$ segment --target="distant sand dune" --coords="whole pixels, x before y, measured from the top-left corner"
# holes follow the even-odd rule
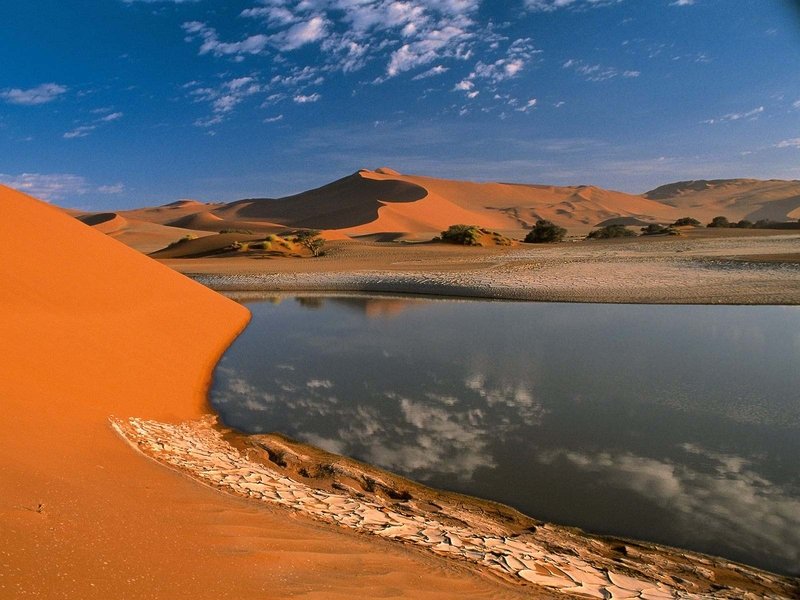
[[[686,181],[665,185],[648,192],[643,196],[675,207],[689,215],[706,222],[717,215],[726,216],[730,221],[746,219],[754,222],[761,219],[783,221],[800,218],[800,181],[737,179],[727,180],[706,180]]]
[[[147,234],[148,245],[156,234],[143,224],[147,223],[193,231],[247,230],[260,234],[272,233],[288,228],[320,229],[326,239],[426,240],[454,224],[476,225],[508,234],[518,239],[540,219],[546,219],[567,228],[572,235],[583,235],[595,227],[611,223],[643,226],[652,223],[667,224],[687,215],[704,223],[721,214],[733,221],[769,219],[779,221],[800,218],[800,181],[763,181],[750,179],[687,181],[665,185],[640,196],[587,185],[561,187],[549,185],[460,181],[402,174],[385,166],[374,171],[363,170],[318,188],[283,198],[250,198],[226,204],[204,204],[191,200],[182,200],[161,206],[118,212],[121,221],[102,226],[112,233],[126,232],[125,242],[143,248],[140,238]],[[163,233],[164,246],[180,236]]]

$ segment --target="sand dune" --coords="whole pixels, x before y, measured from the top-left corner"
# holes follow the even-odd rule
[[[124,227],[109,224],[110,233],[127,232],[123,242],[143,248],[137,234],[154,243],[156,231],[147,231],[146,223],[194,231],[245,230],[260,234],[274,233],[287,228],[309,228],[322,230],[326,239],[357,239],[373,241],[427,240],[453,224],[469,224],[503,232],[519,239],[539,219],[547,219],[567,228],[572,235],[583,235],[596,226],[617,223],[639,227],[654,222],[666,224],[687,215],[705,222],[718,215],[726,215],[731,221],[769,219],[781,221],[800,218],[800,182],[786,181],[730,180],[680,182],[663,186],[640,196],[585,185],[561,187],[547,185],[469,182],[401,174],[386,166],[373,171],[363,170],[318,188],[284,198],[251,198],[224,204],[203,204],[195,201],[183,200],[157,207],[123,211],[116,214],[127,222]],[[162,247],[182,236],[161,232]],[[150,244],[147,251],[158,249]]]
[[[127,226],[129,222],[119,214],[113,213],[94,213],[78,216],[77,219],[103,233],[109,234],[117,231]]]
[[[726,216],[730,220],[746,219],[754,222],[761,219],[768,219],[778,221],[797,220],[800,216],[800,181],[737,179],[727,180],[700,180],[679,182],[659,187],[644,194],[645,197],[677,208],[685,213],[704,222],[718,215]]]

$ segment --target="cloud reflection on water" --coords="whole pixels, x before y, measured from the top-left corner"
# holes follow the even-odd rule
[[[687,462],[679,463],[673,460],[652,458],[624,452],[604,452],[590,453],[559,449],[541,453],[538,460],[546,465],[566,461],[571,467],[597,475],[602,483],[631,491],[670,511],[679,522],[678,529],[691,532],[692,537],[711,543],[723,538],[726,544],[740,550],[765,556],[782,564],[784,569],[797,571],[800,564],[800,499],[790,487],[776,484],[755,471],[756,461],[735,455],[714,452],[693,444],[684,444],[680,446],[687,456]],[[692,464],[691,458],[703,459],[699,464]]]

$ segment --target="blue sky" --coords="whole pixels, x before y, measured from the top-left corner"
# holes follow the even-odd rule
[[[597,185],[637,193],[674,180],[723,177],[800,178],[800,12],[797,1],[781,0],[209,0],[0,0],[3,29],[0,45],[0,180],[62,205],[98,210],[156,204],[183,198],[229,201],[244,197],[278,196],[314,187],[364,167],[390,166],[403,172],[474,180]]]

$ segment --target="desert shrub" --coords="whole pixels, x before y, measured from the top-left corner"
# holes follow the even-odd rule
[[[548,220],[539,219],[536,223],[532,230],[526,235],[524,242],[529,243],[553,243],[562,242],[567,232],[565,228],[556,225]]]
[[[751,221],[743,219],[743,220],[738,221],[735,225],[736,228],[753,228],[754,224]]]
[[[242,234],[251,235],[254,233],[250,230],[244,229],[224,229],[219,231],[220,234],[226,234],[235,233]]]
[[[314,257],[318,257],[324,254],[322,251],[325,241],[320,235],[320,230],[301,230],[295,234],[295,242],[309,249]]]
[[[250,243],[250,249],[269,251],[267,250],[271,250],[272,246],[271,242],[266,240],[262,241]]]
[[[672,225],[674,227],[689,226],[693,226],[697,227],[702,226],[701,222],[699,220],[689,217],[684,217],[676,220]]]
[[[588,234],[587,239],[607,239],[629,237],[635,237],[635,233],[624,226],[620,224],[612,224],[592,231]]]
[[[167,247],[167,249],[176,247],[184,243],[192,240],[197,239],[197,236],[193,234],[187,234],[181,238],[171,243]]]
[[[265,239],[265,241],[270,242],[274,242],[272,243],[279,241],[279,236],[275,234],[269,234]]]
[[[652,235],[680,235],[678,231],[671,226],[663,226],[659,224],[649,224],[648,226],[641,228],[641,235],[645,236]]]
[[[452,225],[445,231],[441,232],[441,241],[462,245],[472,246],[476,246],[480,244],[480,239],[481,231],[479,227],[471,225],[456,224],[458,225]]]
[[[707,226],[709,228],[726,228],[731,227],[731,225],[727,218],[723,216],[715,216],[712,220]]]

